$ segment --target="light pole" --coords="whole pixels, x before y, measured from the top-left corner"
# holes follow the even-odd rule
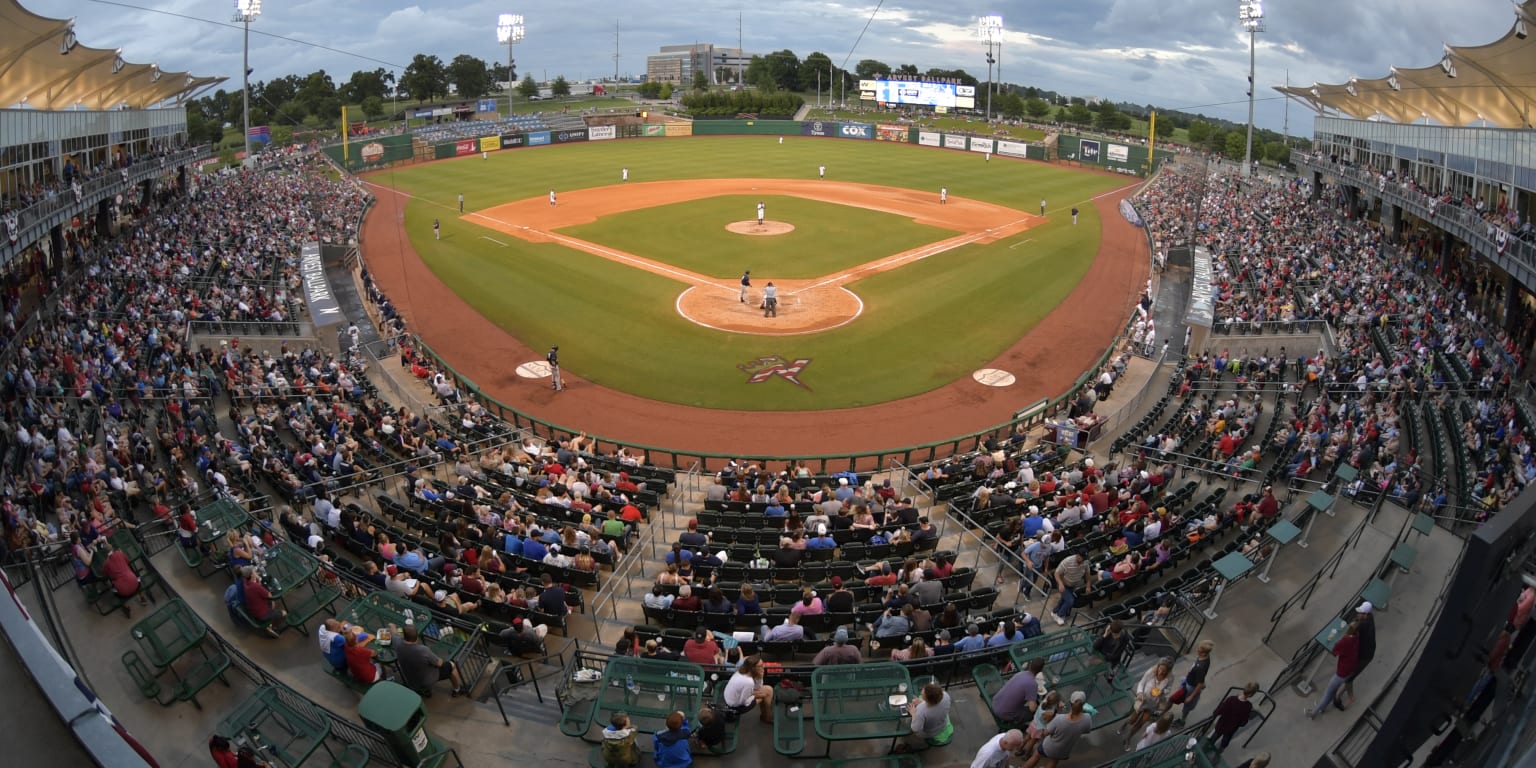
[[[515,42],[523,40],[525,35],[524,15],[518,14],[504,14],[499,15],[496,29],[498,42],[508,46],[508,82],[507,86],[508,106],[508,115],[512,115],[513,88],[515,84],[513,50]]]
[[[1003,31],[1003,18],[999,15],[990,15],[977,18],[977,34],[983,41],[987,49],[986,60],[988,64],[987,98],[986,115],[989,122],[992,116],[992,96],[996,86],[993,80],[993,65],[998,61],[994,56],[994,47],[1000,44]]]
[[[243,24],[244,32],[242,79],[243,118],[245,165],[252,161],[250,134],[249,92],[248,76],[250,72],[249,61],[249,24],[260,15],[262,8],[262,0],[236,0],[234,21]]]
[[[1252,175],[1254,116],[1255,79],[1255,56],[1256,34],[1265,29],[1262,0],[1239,0],[1239,16],[1241,25],[1250,32],[1250,68],[1248,76],[1248,119],[1244,161],[1243,175]]]

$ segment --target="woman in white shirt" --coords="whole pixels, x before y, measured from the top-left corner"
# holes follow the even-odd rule
[[[773,723],[773,689],[763,684],[762,660],[758,655],[746,657],[728,682],[723,695],[725,705],[731,708],[739,715],[748,712],[755,706],[761,706],[760,719],[763,723]]]
[[[1135,702],[1132,718],[1117,732],[1124,733],[1123,746],[1129,746],[1132,740],[1153,717],[1163,714],[1169,707],[1169,699],[1176,684],[1173,678],[1171,659],[1164,657],[1153,667],[1147,670],[1135,687]]]

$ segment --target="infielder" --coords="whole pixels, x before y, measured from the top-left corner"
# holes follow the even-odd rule
[[[940,201],[941,205],[947,204],[947,187],[941,187],[940,196]]]
[[[554,208],[557,204],[555,191],[552,188],[549,192],[549,204]]]
[[[1040,215],[1045,216],[1047,202],[1045,199],[1042,199],[1040,203]]]
[[[776,317],[777,313],[777,301],[776,288],[770,280],[765,286],[763,303],[764,317]]]
[[[740,287],[739,301],[743,303],[747,302],[749,296],[751,284],[750,275],[750,270],[745,270],[740,280]]]
[[[627,182],[629,174],[627,167],[622,169],[621,181]]]
[[[555,391],[560,391],[564,388],[561,376],[558,355],[558,346],[552,346],[546,357],[551,370],[552,382],[552,389]]]
[[[435,239],[440,240],[440,221],[434,218],[433,227]]]
[[[460,214],[464,212],[464,194],[459,194],[457,200]]]
[[[1071,211],[1072,222],[1074,226],[1078,224],[1079,208],[1073,207]]]
[[[765,218],[765,203],[760,200],[757,204],[756,212],[757,218],[757,224],[759,227],[763,226]]]
[[[783,138],[781,135],[778,139],[778,142],[781,146],[783,143]]]
[[[824,179],[825,175],[825,165],[820,165],[818,170],[819,172],[819,178]]]

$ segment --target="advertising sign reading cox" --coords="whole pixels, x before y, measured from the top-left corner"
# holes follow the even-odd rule
[[[871,124],[855,123],[841,123],[838,135],[844,138],[869,139],[873,139],[874,135],[874,126]]]

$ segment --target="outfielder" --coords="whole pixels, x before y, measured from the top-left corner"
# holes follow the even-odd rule
[[[546,358],[551,370],[552,384],[553,391],[560,391],[564,388],[561,376],[558,355],[558,346],[552,346]]]
[[[947,204],[947,187],[941,187],[940,196],[940,201],[941,205]]]
[[[763,226],[765,218],[765,203],[760,200],[757,204],[756,212],[757,216],[757,224],[759,227]]]
[[[739,301],[743,303],[747,302],[749,296],[751,284],[750,275],[750,270],[745,270],[740,280],[740,287]]]
[[[1043,217],[1045,215],[1047,202],[1045,199],[1042,199],[1040,203],[1040,213]]]
[[[627,182],[629,174],[627,167],[622,169],[621,181]]]
[[[434,219],[433,225],[434,235],[435,239],[440,240],[440,223],[438,219]]]
[[[556,196],[555,192],[552,188],[549,192],[549,204],[553,207],[557,205]]]
[[[459,194],[457,199],[459,211],[462,214],[464,210],[464,194]]]
[[[819,174],[819,178],[824,179],[825,175],[825,165],[820,165],[818,169]]]

